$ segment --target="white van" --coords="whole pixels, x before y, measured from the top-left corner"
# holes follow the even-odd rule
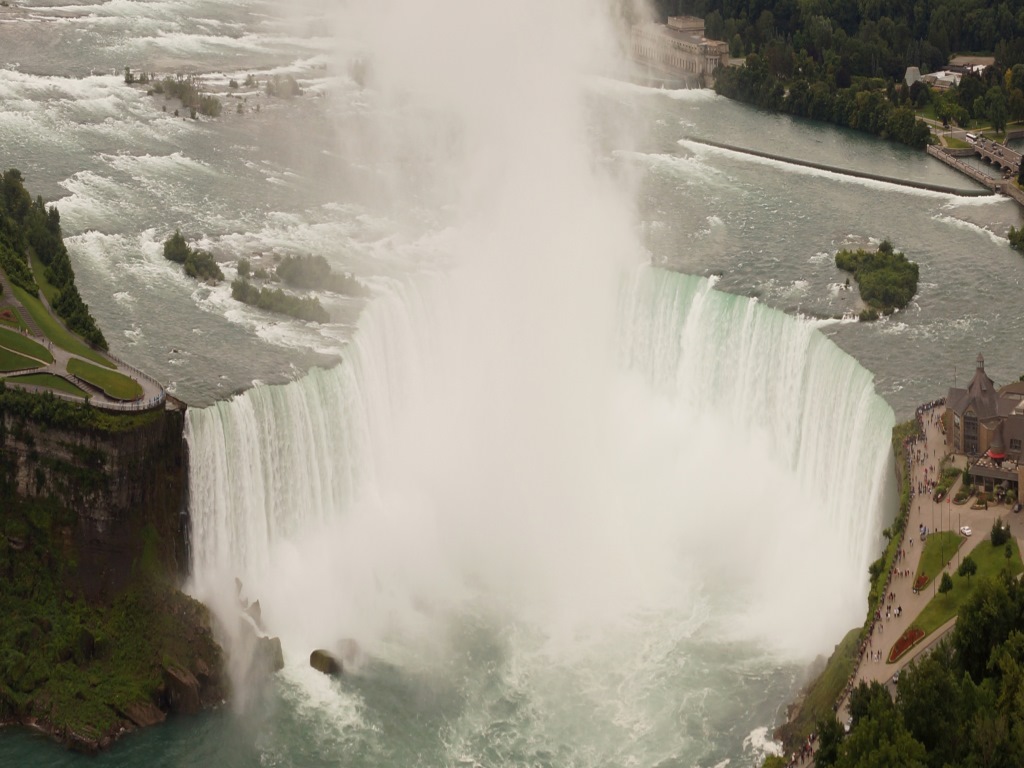
[[[967,133],[965,137],[967,141],[972,143],[976,142],[977,138],[977,135],[973,133]]]

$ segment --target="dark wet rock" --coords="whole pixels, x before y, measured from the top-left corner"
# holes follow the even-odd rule
[[[169,709],[172,713],[189,714],[195,714],[199,712],[201,707],[200,692],[200,685],[197,679],[190,671],[173,665],[164,668],[164,681]]]
[[[280,639],[277,637],[257,637],[256,654],[256,662],[261,669],[265,669],[268,672],[276,672],[281,670],[284,666],[283,654]]]
[[[245,610],[245,611],[252,619],[258,628],[262,629],[261,614],[261,608],[259,600],[256,600],[249,605]]]
[[[310,656],[310,666],[319,671],[325,674],[333,676],[339,676],[343,673],[342,662],[326,650],[318,649],[312,652]]]
[[[154,703],[145,701],[136,701],[128,705],[119,713],[137,727],[142,728],[161,723],[166,719],[166,714],[157,707]]]

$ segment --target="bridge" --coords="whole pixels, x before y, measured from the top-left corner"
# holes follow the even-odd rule
[[[997,166],[1004,171],[1015,177],[1020,173],[1022,155],[1004,145],[983,137],[979,136],[973,144],[974,153],[990,163]]]

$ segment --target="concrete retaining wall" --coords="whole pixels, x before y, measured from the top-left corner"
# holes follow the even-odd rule
[[[992,193],[984,190],[958,189],[947,186],[902,179],[837,167],[749,149],[703,139],[687,137],[686,140],[705,145],[819,170],[860,178],[884,182],[901,186],[960,196],[983,196]],[[946,162],[952,161],[957,162],[953,158],[949,158]],[[981,182],[991,190],[992,186]]]

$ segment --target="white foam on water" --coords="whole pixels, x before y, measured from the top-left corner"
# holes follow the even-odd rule
[[[1008,238],[997,235],[991,230],[987,228],[953,216],[942,214],[932,216],[933,220],[965,230],[974,232],[987,237],[994,243],[998,245],[1009,245]]]

